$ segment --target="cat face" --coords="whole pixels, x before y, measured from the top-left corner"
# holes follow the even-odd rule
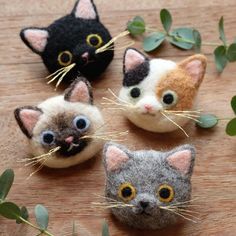
[[[126,50],[124,57],[124,76],[123,85],[119,95],[120,99],[130,106],[124,106],[125,112],[124,112],[128,119],[138,126],[144,129],[155,132],[169,132],[178,129],[166,116],[181,126],[186,124],[188,120],[182,116],[178,116],[171,113],[166,113],[169,111],[190,111],[193,107],[196,94],[205,74],[206,62],[205,56],[201,55],[195,55],[188,58],[179,63],[178,64],[172,61],[160,59],[154,59],[150,60],[135,49],[130,48]]]
[[[163,208],[170,206],[182,203],[190,200],[191,190],[191,184],[190,180],[193,170],[195,155],[195,151],[193,147],[189,145],[184,145],[172,150],[168,152],[148,151],[131,151],[124,147],[113,143],[107,143],[104,149],[104,164],[106,172],[106,187],[105,194],[108,199],[112,199],[110,202],[111,204],[118,201],[121,207],[112,207],[112,213],[121,221],[136,228],[149,229],[153,229],[162,228],[177,221],[177,215]]]
[[[60,147],[60,149],[45,160],[40,161],[45,165],[54,168],[62,168],[74,165],[82,162],[92,157],[102,148],[103,141],[91,138],[84,137],[94,135],[97,131],[102,132],[104,123],[101,113],[92,103],[92,96],[90,86],[86,80],[82,78],[75,81],[66,91],[64,96],[59,96],[53,97],[45,101],[36,107],[23,107],[15,110],[15,117],[22,131],[29,139],[33,154],[36,156],[42,155],[49,152],[52,148]]]
[[[65,78],[65,80],[70,80],[76,77],[79,72],[87,78],[99,76],[107,67],[113,58],[113,51],[106,51],[95,55],[96,50],[110,41],[111,37],[108,31],[100,21],[96,8],[92,0],[78,0],[76,3],[72,13],[57,20],[46,28],[35,28],[37,27],[26,28],[21,31],[20,35],[25,44],[33,51],[41,56],[48,70],[52,73],[59,69],[70,65],[74,63],[77,65],[69,72]]]

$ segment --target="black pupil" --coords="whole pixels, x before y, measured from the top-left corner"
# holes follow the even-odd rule
[[[170,196],[170,190],[167,188],[162,188],[159,192],[159,196],[164,199],[168,199]]]
[[[70,55],[66,53],[63,53],[60,58],[60,60],[64,63],[66,63],[70,61]]]
[[[85,120],[83,119],[78,119],[76,123],[77,128],[80,129],[84,129],[85,128],[87,124]]]
[[[94,46],[97,46],[99,43],[99,39],[95,36],[94,36],[90,38],[90,44]]]
[[[140,89],[138,88],[134,88],[130,91],[130,95],[134,98],[136,98],[140,96]]]
[[[122,196],[125,198],[130,197],[132,194],[132,189],[130,187],[126,187],[122,189]]]
[[[48,144],[51,144],[54,140],[54,136],[52,134],[48,133],[46,134],[44,134],[43,139],[44,142]]]
[[[168,104],[172,104],[174,100],[174,98],[172,94],[166,94],[165,96],[164,94],[163,101],[164,103],[170,105]]]

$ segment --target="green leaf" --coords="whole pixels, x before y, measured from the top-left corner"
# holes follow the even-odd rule
[[[201,47],[202,41],[200,33],[198,30],[194,29],[193,32],[193,37],[195,44],[195,50],[196,52],[200,52],[201,51]]]
[[[170,33],[170,37],[167,38],[169,42],[177,47],[187,50],[192,49],[192,48],[195,44],[195,41],[193,35],[193,29],[191,28],[178,28],[174,30]]]
[[[222,45],[223,46],[218,46],[214,51],[215,62],[217,70],[217,71],[221,73],[224,69],[227,64],[228,60],[226,54],[226,47]]]
[[[36,205],[35,210],[36,221],[38,225],[42,230],[46,230],[48,226],[49,218],[47,209],[42,205],[38,204],[40,205]]]
[[[235,136],[236,134],[236,118],[235,118],[230,121],[229,122],[227,125],[226,129],[226,133],[231,136]]]
[[[230,45],[227,51],[227,57],[230,62],[235,62],[236,60],[236,43],[234,43]]]
[[[220,19],[218,26],[219,29],[220,39],[224,44],[225,46],[227,44],[224,30],[224,20],[223,15]]]
[[[234,96],[231,100],[231,106],[235,114],[236,114],[236,96]]]
[[[29,214],[27,208],[23,206],[22,208],[21,206],[20,212],[21,210],[21,215],[20,215],[23,219],[28,220],[29,216]],[[17,224],[21,224],[22,222],[22,220],[21,219],[17,219],[16,222]]]
[[[167,33],[168,33],[171,27],[172,23],[172,17],[170,13],[167,9],[162,9],[160,13],[160,17],[163,27]]]
[[[109,236],[110,235],[109,231],[109,227],[106,221],[104,221],[102,229],[102,236]]]
[[[160,46],[165,39],[165,34],[158,32],[154,32],[156,33],[153,33],[147,37],[146,36],[143,42],[143,48],[146,52],[150,52],[154,50]]]
[[[21,215],[21,211],[19,207],[15,204],[11,202],[5,202],[0,204],[0,215],[1,215],[6,218],[11,219],[17,220]]]
[[[215,115],[209,114],[204,114],[202,115],[198,118],[198,121],[200,122],[196,122],[196,125],[201,128],[207,129],[212,128],[218,124],[218,119]]]
[[[127,23],[127,29],[130,33],[131,35],[135,36],[143,34],[145,31],[145,22],[143,18],[139,16],[137,16],[132,20]]]
[[[6,169],[2,175],[1,174],[0,181],[0,199],[3,200],[6,198],[13,183],[14,179],[14,171],[11,169],[7,169],[7,171]]]

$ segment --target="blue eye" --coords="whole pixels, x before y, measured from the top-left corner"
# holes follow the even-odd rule
[[[41,135],[41,140],[42,144],[46,145],[50,145],[55,143],[55,136],[54,132],[50,131],[44,131]]]
[[[76,129],[82,132],[86,131],[89,128],[90,124],[90,120],[86,117],[82,115],[75,117],[73,121],[73,123]]]

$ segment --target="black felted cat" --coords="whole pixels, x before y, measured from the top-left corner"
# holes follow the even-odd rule
[[[54,74],[60,73],[65,75],[63,80],[71,81],[79,73],[90,79],[97,77],[105,70],[113,58],[114,52],[109,50],[99,53],[95,53],[97,49],[108,43],[111,39],[110,33],[100,21],[96,8],[92,0],[78,0],[75,5],[72,13],[57,20],[46,28],[38,28],[34,27],[26,28],[21,31],[20,35],[25,44],[34,52],[38,54],[42,57],[43,61],[50,73],[58,72]],[[63,70],[64,67],[67,70]]]

